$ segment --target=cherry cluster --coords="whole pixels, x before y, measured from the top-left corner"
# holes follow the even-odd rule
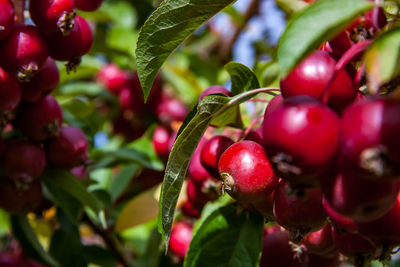
[[[25,1],[19,1],[0,0],[0,7],[0,160],[1,171],[0,188],[0,206],[11,214],[21,214],[39,209],[42,201],[42,194],[40,179],[46,167],[60,169],[71,170],[75,173],[82,173],[88,160],[88,143],[85,135],[78,127],[63,125],[63,115],[61,106],[51,94],[59,84],[60,75],[55,60],[68,61],[67,65],[70,70],[79,63],[81,57],[90,50],[93,39],[91,30],[87,21],[75,13],[75,8],[88,11],[93,11],[101,5],[102,1],[56,0],[52,1],[44,0],[29,0],[29,18],[34,24],[24,24]]]

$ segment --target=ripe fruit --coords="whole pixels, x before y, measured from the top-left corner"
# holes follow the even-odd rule
[[[305,196],[287,195],[288,189],[287,183],[283,180],[281,180],[275,193],[273,208],[274,215],[278,223],[293,234],[295,239],[300,238],[310,232],[316,231],[322,228],[326,223],[327,216],[322,203],[322,191],[318,188],[304,190]]]
[[[81,165],[76,167],[75,167],[70,170],[70,171],[78,180],[82,180],[88,177],[89,177],[89,172],[86,166],[85,165]]]
[[[341,262],[339,253],[336,251],[334,251],[334,252],[326,256],[321,256],[313,254],[309,254],[309,258],[308,267],[337,267],[341,266]]]
[[[87,11],[89,12],[97,10],[101,5],[104,0],[74,0],[75,6],[76,8],[81,10],[83,11]]]
[[[259,212],[263,215],[265,219],[271,221],[275,221],[276,219],[273,213],[273,203],[275,192],[275,191],[266,196],[264,199],[256,203],[253,203],[252,206]]]
[[[181,210],[184,215],[191,218],[199,218],[200,216],[200,211],[195,207],[194,206],[190,201],[186,201],[181,207]]]
[[[280,82],[282,95],[286,98],[291,96],[302,95],[306,94],[315,98],[319,99],[323,96],[325,87],[326,87],[335,71],[336,62],[328,52],[322,51],[315,51],[302,62]],[[357,95],[357,91],[350,75],[344,70],[340,70],[334,81],[329,87],[329,97],[328,104],[338,110],[341,110],[353,101]]]
[[[263,145],[262,127],[261,127],[254,130],[249,131],[249,133],[245,136],[244,140],[248,140],[253,141],[259,144],[259,145]]]
[[[230,91],[228,91],[225,87],[217,85],[213,85],[202,92],[199,98],[199,101],[201,101],[204,97],[209,95],[212,94],[222,94],[227,96],[231,96]]]
[[[74,10],[74,0],[30,0],[29,10],[31,19],[42,32],[47,35],[52,33],[59,32],[64,35],[68,35],[71,30],[74,26],[75,11]]]
[[[268,159],[262,146],[252,141],[245,140],[234,144],[227,148],[220,158],[218,164],[219,175],[223,181],[224,190],[228,192],[232,197],[239,201],[253,203],[261,201],[268,195],[274,191],[277,186],[279,178],[274,173]]]
[[[1,68],[0,69],[0,128],[4,127],[5,125],[13,119],[15,115],[15,111],[20,101],[21,95],[21,90],[17,80],[12,74],[8,73]]]
[[[207,140],[204,138],[202,138],[199,143],[192,156],[189,163],[188,170],[188,174],[192,181],[198,186],[202,186],[206,180],[207,181],[210,177],[210,175],[207,171],[202,165],[200,159],[201,150],[204,144]]]
[[[319,185],[319,178],[325,174],[331,167],[335,159],[337,153],[339,140],[339,118],[334,112],[317,100],[307,96],[295,96],[287,99],[270,114],[264,117],[263,128],[264,143],[266,152],[277,174],[288,181],[292,186],[299,187],[307,187]]]
[[[265,111],[264,118],[270,114],[270,113],[276,109],[276,107],[277,107],[283,103],[284,99],[282,95],[283,94],[279,94],[279,95],[274,96],[269,102]]]
[[[26,183],[30,183],[34,180],[40,177],[46,165],[46,159],[45,154],[42,148],[35,144],[31,143],[27,141],[20,140],[7,144],[3,159],[4,173],[7,177],[12,178],[16,182]]]
[[[371,98],[366,98],[352,105],[344,112],[341,124],[340,149],[343,162],[345,168],[355,169],[358,174],[369,178],[380,179],[396,179],[400,174],[400,144],[397,137],[400,136],[400,101],[393,99],[381,97],[373,97]]]
[[[173,121],[183,121],[187,115],[188,111],[186,107],[180,100],[172,98],[166,95],[163,95],[161,101],[157,107],[156,109],[156,113],[159,120],[163,123],[168,124],[166,123],[170,123]]]
[[[50,94],[54,90],[56,89],[59,83],[60,77],[59,71],[57,66],[54,60],[49,56],[46,61],[42,67],[38,72],[29,82],[25,82],[20,84],[22,93],[22,101],[27,102],[35,102],[39,100],[43,97]]]
[[[335,246],[332,239],[331,232],[331,226],[328,224],[321,229],[315,232],[313,232],[309,233],[306,237],[304,237],[301,243],[307,248],[307,252],[311,254],[319,255],[323,256],[328,254],[335,250]]]
[[[226,149],[234,143],[229,137],[223,136],[215,136],[208,140],[203,146],[201,150],[200,159],[202,166],[209,172],[212,177],[219,178],[218,167],[218,162],[221,156]]]
[[[167,160],[169,155],[170,150],[169,149],[169,141],[171,137],[171,131],[165,127],[163,126],[157,126],[154,132],[152,139],[152,144],[155,151],[158,157],[163,160]]]
[[[23,105],[17,115],[17,124],[19,128],[25,136],[34,141],[43,141],[47,139],[58,135],[63,119],[62,111],[60,106],[56,100],[52,96],[48,95],[37,102],[31,104],[27,104]]]
[[[59,168],[66,169],[70,169],[85,163],[88,158],[88,143],[85,135],[80,129],[73,126],[63,126],[60,131],[58,136],[50,139],[46,145],[46,150],[48,161],[52,166]]]
[[[16,25],[11,32],[0,44],[0,66],[5,70],[11,72],[17,72],[19,80],[24,81],[29,81],[39,70],[47,59],[49,52],[47,44],[35,26],[29,25]]]
[[[89,52],[92,46],[93,42],[93,38],[92,31],[87,21],[83,18],[79,16],[75,16],[75,24],[68,35],[66,37],[60,32],[53,33],[46,37],[49,44],[51,57],[57,60],[64,61],[68,61],[67,66],[68,70],[72,70],[80,63],[81,57]]]
[[[210,197],[202,191],[202,186],[197,186],[189,179],[187,182],[186,190],[188,199],[194,207],[201,208],[209,201],[210,201]]]
[[[190,243],[192,238],[192,234],[193,226],[187,222],[182,221],[174,224],[172,228],[170,237],[169,246],[170,251],[172,252],[181,259],[183,260],[184,259],[189,248]]]
[[[11,31],[14,25],[14,15],[15,17],[14,9],[12,5],[9,0],[0,0],[0,40],[4,39]]]
[[[105,65],[100,69],[100,70],[97,75],[97,81],[113,94],[117,94],[121,91],[123,87],[127,85],[129,79],[127,73],[119,68],[116,64],[110,63]]]
[[[328,216],[328,220],[331,225],[332,225],[340,231],[347,231],[353,233],[357,233],[358,231],[356,226],[354,220],[351,219],[337,213],[329,204],[327,200],[323,196],[323,205]]]

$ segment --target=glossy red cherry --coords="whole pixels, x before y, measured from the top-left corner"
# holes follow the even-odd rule
[[[212,85],[214,86],[211,86],[202,92],[199,98],[199,102],[200,101],[206,96],[213,94],[222,94],[227,96],[231,96],[230,91],[228,91],[225,87],[217,85]]]
[[[0,0],[0,40],[4,39],[7,35],[11,32],[14,25],[14,18],[15,14],[13,6],[9,0]]]
[[[60,106],[56,100],[52,96],[48,95],[37,102],[31,104],[27,104],[23,105],[18,113],[17,118],[17,124],[19,128],[25,136],[34,141],[43,141],[47,139],[58,135],[63,119],[62,110]]]
[[[341,124],[341,131],[340,146],[341,154],[345,168],[357,170],[357,173],[366,177],[376,179],[386,179],[397,178],[400,174],[400,144],[397,137],[400,136],[400,101],[393,99],[382,97],[378,98],[366,98],[352,105],[344,112]]]
[[[18,73],[18,78],[23,81],[29,80],[31,78],[36,74],[45,62],[49,54],[47,42],[45,41],[35,26],[29,25],[16,25],[11,32],[0,44],[0,65],[4,70]]]
[[[276,108],[277,107],[283,103],[284,99],[282,95],[283,94],[281,94],[274,96],[268,103],[268,104],[264,114],[264,117],[268,116],[271,112],[275,110]]]
[[[79,128],[72,126],[63,126],[60,131],[58,136],[50,139],[46,145],[46,150],[48,162],[53,166],[59,168],[66,169],[70,169],[85,163],[88,158],[88,144],[87,139],[85,135]]]
[[[100,70],[97,75],[97,81],[113,94],[117,94],[122,90],[124,86],[126,86],[129,80],[129,78],[126,72],[119,68],[116,64],[112,63],[111,63],[104,65]]]
[[[358,233],[358,231],[355,223],[354,220],[353,220],[338,213],[330,206],[327,200],[323,196],[323,205],[328,216],[328,220],[331,225],[332,225],[340,231],[347,231],[353,233]]]
[[[323,96],[325,87],[326,87],[335,71],[336,60],[327,52],[323,51],[315,51],[303,61],[280,82],[282,95],[286,98],[291,96],[302,95],[308,95],[319,99]],[[353,101],[357,95],[357,91],[353,82],[352,77],[344,70],[340,70],[334,81],[329,88],[329,97],[328,104],[338,110],[341,110]]]
[[[96,10],[100,7],[104,0],[74,0],[74,1],[76,8],[84,11],[91,12]]]
[[[203,146],[201,150],[200,159],[202,165],[213,177],[217,178],[219,177],[218,166],[218,162],[221,156],[226,149],[234,143],[229,137],[218,135],[220,136],[215,136],[208,140]]]
[[[75,11],[74,8],[74,0],[30,0],[29,10],[31,19],[41,31],[47,35],[55,32],[59,32],[64,35],[68,35],[71,30],[74,26]]]
[[[317,231],[309,233],[307,236],[305,236],[301,242],[307,248],[307,252],[311,254],[320,255],[322,256],[330,254],[335,248],[335,246],[332,239],[331,226],[328,224],[321,229]]]
[[[152,139],[152,144],[154,149],[156,153],[159,158],[166,161],[168,158],[170,150],[169,149],[169,143],[171,136],[171,130],[163,126],[157,126],[154,132]]]
[[[202,186],[210,177],[210,175],[207,170],[203,167],[200,160],[200,156],[202,148],[204,144],[207,140],[204,138],[202,138],[199,143],[192,156],[190,160],[187,173],[193,182],[194,183],[198,186]]]
[[[185,118],[188,112],[188,110],[184,104],[179,100],[174,98],[170,98],[169,96],[165,95],[163,95],[161,101],[157,107],[156,109],[156,113],[159,120],[163,123],[167,124],[172,122],[173,121],[183,121]]]
[[[172,228],[170,237],[169,246],[170,251],[172,252],[181,259],[183,260],[184,259],[189,248],[190,243],[192,239],[192,233],[193,227],[190,223],[182,221],[174,224]]]
[[[3,127],[14,118],[16,109],[20,102],[21,96],[21,90],[17,80],[13,75],[7,72],[0,68],[0,128]]]
[[[31,143],[27,141],[19,140],[7,144],[4,154],[3,162],[4,166],[4,174],[8,177],[13,179],[14,181],[24,183],[30,183],[34,180],[38,179],[41,175],[46,165],[46,158],[45,153],[41,147],[35,144]]]
[[[264,146],[267,154],[277,174],[288,181],[293,187],[308,187],[318,185],[320,177],[324,175],[331,167],[335,160],[337,153],[339,141],[339,118],[334,112],[317,100],[307,96],[297,96],[286,99],[283,104],[278,106],[274,111],[264,118],[263,127]]]
[[[20,83],[22,94],[22,101],[27,102],[34,102],[38,101],[45,96],[48,95],[57,88],[58,84],[59,84],[60,76],[58,68],[54,60],[49,56],[46,61],[42,67],[35,76],[31,78],[29,82]]]
[[[259,128],[249,131],[249,133],[245,136],[244,140],[248,140],[253,141],[263,146],[263,142],[264,142],[262,134],[262,127],[259,127]]]
[[[261,201],[268,195],[274,191],[277,186],[279,179],[274,173],[269,161],[262,146],[252,141],[245,140],[234,144],[227,148],[221,156],[218,163],[219,174],[224,184],[224,190],[230,194],[235,199],[239,201],[253,203]]]

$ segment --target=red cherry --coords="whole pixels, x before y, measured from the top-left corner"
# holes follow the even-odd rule
[[[284,99],[282,95],[280,94],[275,96],[269,101],[269,102],[265,111],[264,117],[268,116],[271,112],[275,110],[276,108],[277,107],[283,103]]]
[[[190,243],[192,239],[192,234],[193,226],[187,222],[185,222],[181,221],[174,224],[172,228],[170,237],[169,246],[170,251],[172,252],[181,259],[183,260],[184,259],[189,248]]]
[[[350,33],[346,30],[338,34],[336,37],[329,41],[329,44],[332,50],[333,54],[339,57],[341,57],[350,47],[354,45],[354,43],[350,38]]]
[[[17,80],[12,74],[8,73],[1,68],[0,69],[0,128],[4,127],[5,125],[13,119],[15,115],[15,111],[17,107],[20,102],[21,96],[21,90]]]
[[[77,9],[79,9],[83,11],[91,12],[96,10],[100,7],[104,0],[74,0],[75,5]]]
[[[221,156],[226,149],[234,143],[229,137],[223,136],[215,136],[208,140],[203,146],[201,150],[200,159],[202,165],[213,177],[217,178],[219,177],[218,168],[218,162]]]
[[[262,127],[261,127],[254,130],[249,131],[249,133],[245,136],[244,140],[248,140],[253,141],[263,146],[263,140],[262,131]]]
[[[15,14],[13,6],[10,2],[9,0],[0,0],[0,40],[4,39],[12,30],[14,26],[14,18]]]
[[[273,213],[273,203],[275,192],[275,191],[266,196],[264,199],[259,202],[255,203],[252,204],[253,207],[264,216],[264,218],[270,221],[275,221],[276,219]]]
[[[234,198],[239,201],[254,203],[261,201],[276,189],[279,179],[274,173],[268,159],[262,146],[252,141],[245,140],[234,144],[225,150],[221,156],[218,163],[219,174],[224,183],[225,190]]]
[[[82,180],[88,177],[89,177],[89,172],[86,166],[85,165],[81,165],[76,167],[75,167],[70,170],[73,175],[79,180]]]
[[[120,114],[115,118],[114,118],[112,122],[113,124],[113,130],[115,134],[118,134],[123,136],[127,141],[131,141],[135,140],[140,137],[145,133],[147,127],[145,122],[142,117],[142,119],[136,118],[138,117],[134,114],[128,111],[127,114],[129,116],[125,116],[126,113],[124,112]]]
[[[189,163],[188,170],[188,174],[191,179],[197,186],[201,186],[210,178],[210,174],[208,172],[202,165],[200,160],[200,156],[202,148],[204,144],[207,140],[204,138],[202,138],[199,143],[192,156]]]
[[[87,139],[85,135],[79,128],[72,126],[63,126],[60,131],[58,136],[54,138],[50,139],[46,145],[46,150],[48,161],[52,166],[59,168],[66,169],[70,169],[85,163],[88,158],[88,144]]]
[[[31,0],[29,7],[30,16],[32,20],[41,31],[47,35],[52,33],[59,32],[64,35],[68,35],[71,30],[74,26],[75,11],[74,10],[74,0]]]
[[[205,193],[202,190],[202,186],[199,186],[195,185],[190,179],[187,181],[187,185],[186,189],[187,195],[189,201],[194,206],[198,208],[202,208],[209,200],[210,202],[210,197]]]
[[[33,77],[39,70],[45,62],[49,54],[49,52],[47,44],[35,26],[29,25],[16,25],[11,32],[0,44],[0,65],[4,70],[12,72],[18,72],[18,78],[23,81],[26,81]]]
[[[323,205],[328,216],[328,219],[332,225],[336,228],[341,231],[347,231],[353,233],[357,233],[358,231],[355,222],[351,219],[344,216],[336,212],[329,204],[327,200],[323,196]]]
[[[309,233],[306,237],[303,238],[302,243],[307,249],[308,253],[322,256],[330,254],[335,248],[335,246],[332,239],[331,232],[331,226],[328,224],[321,229],[317,231]]]
[[[319,99],[323,96],[325,88],[330,80],[335,71],[336,60],[327,52],[323,51],[315,51],[298,65],[290,74],[280,81],[282,95],[286,98],[291,96],[302,95],[308,95]],[[341,110],[353,101],[356,98],[357,92],[351,76],[344,70],[340,70],[334,81],[329,88],[329,97],[328,104],[338,110]]]
[[[184,215],[190,218],[198,218],[200,217],[200,213],[199,209],[194,206],[190,201],[186,201],[181,207],[181,210]]]
[[[46,165],[46,159],[45,154],[42,148],[35,144],[25,141],[20,140],[8,144],[4,153],[4,157],[3,161],[4,167],[4,172],[7,177],[12,178],[15,182],[30,183],[40,177]]]
[[[228,91],[225,87],[217,85],[213,85],[202,92],[199,98],[199,102],[200,101],[206,96],[213,94],[222,94],[227,96],[231,96],[230,91]]]
[[[38,72],[29,82],[25,82],[20,84],[22,93],[22,101],[27,102],[35,102],[39,100],[43,97],[49,94],[56,89],[59,83],[60,77],[59,71],[57,66],[55,62],[52,58],[48,57],[46,61],[42,67]]]
[[[116,64],[112,63],[111,63],[104,65],[100,70],[97,75],[97,81],[113,94],[117,94],[122,90],[124,86],[126,86],[129,80],[129,78],[126,72],[119,68]]]
[[[58,135],[63,120],[62,111],[60,106],[56,100],[52,96],[48,95],[37,102],[31,104],[27,104],[23,105],[18,113],[17,118],[17,124],[19,128],[25,136],[34,141],[43,141],[47,139]]]
[[[186,107],[180,100],[171,98],[167,95],[163,95],[161,102],[159,104],[156,109],[156,113],[158,118],[162,123],[167,124],[172,122],[173,121],[183,121],[188,113],[188,109]]]
[[[263,127],[263,133],[265,149],[268,156],[277,174],[290,182],[291,186],[300,187],[318,186],[320,177],[324,175],[331,167],[336,157],[339,140],[339,118],[334,112],[317,100],[307,96],[296,96],[285,100],[283,104],[278,106],[274,111],[264,118]]]
[[[169,143],[171,136],[171,131],[165,127],[163,126],[157,126],[154,132],[152,139],[152,144],[154,149],[156,153],[159,158],[166,161],[168,158],[170,150],[169,149]]]

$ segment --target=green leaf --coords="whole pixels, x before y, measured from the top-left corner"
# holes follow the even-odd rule
[[[284,12],[290,16],[298,12],[307,6],[308,4],[302,0],[275,0],[275,1],[279,8],[283,10]]]
[[[283,76],[286,76],[298,63],[315,49],[317,49],[324,40],[329,40],[335,36],[356,18],[360,14],[373,7],[373,3],[363,0],[320,0],[307,7],[295,15],[289,22],[285,30],[280,39],[278,49],[278,61],[281,67]]]
[[[261,88],[257,77],[253,71],[248,67],[240,63],[236,62],[230,62],[224,66],[231,78],[232,84],[231,92],[232,96],[248,91],[252,89]]]
[[[77,229],[73,229],[72,231],[65,231],[62,229],[57,229],[53,234],[51,240],[50,249],[50,253],[60,262],[61,266],[66,267],[70,266],[83,267],[87,266],[87,263],[82,255],[83,250],[83,246],[80,239],[79,233]]]
[[[11,216],[11,223],[14,236],[17,238],[24,251],[29,256],[47,265],[52,266],[60,266],[59,263],[54,260],[43,248],[40,244],[31,226],[28,221],[28,219],[24,216]]]
[[[251,266],[256,267],[258,264],[261,250],[264,224],[264,218],[258,213],[253,213],[243,212],[238,215],[237,203],[235,203],[216,210],[208,216],[196,232],[190,244],[189,250],[184,263],[184,267],[217,266],[238,267]]]
[[[83,249],[82,253],[85,260],[90,263],[93,263],[99,266],[106,267],[117,267],[119,264],[119,262],[115,255],[110,251],[98,246],[84,246]]]
[[[235,0],[164,0],[159,7],[148,19],[143,26],[139,34],[137,45],[136,53],[138,73],[146,100],[150,92],[153,81],[159,69],[170,54],[187,38],[198,28],[205,22],[218,12]]]
[[[140,168],[138,164],[133,164],[131,165],[125,166],[114,178],[111,182],[110,188],[109,191],[111,195],[111,198],[113,201],[116,200],[125,189],[128,185],[131,180]]]
[[[366,69],[368,77],[368,81],[372,88],[376,88],[385,83],[390,81],[400,73],[400,64],[399,60],[400,54],[400,28],[396,28],[384,33],[377,38],[372,44],[366,52],[364,56]]]

